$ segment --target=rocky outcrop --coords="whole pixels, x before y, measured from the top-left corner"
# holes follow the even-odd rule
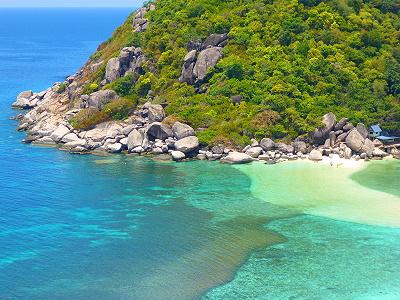
[[[93,108],[101,110],[105,105],[119,98],[119,97],[115,91],[111,90],[100,90],[102,91],[95,92],[89,95],[83,95],[81,98],[81,107],[84,108]]]
[[[322,152],[318,150],[315,149],[311,151],[309,155],[309,160],[314,161],[321,161],[323,158]]]
[[[155,10],[155,5],[153,4],[151,4],[146,7],[143,7],[138,10],[134,16],[133,20],[133,24],[134,32],[142,32],[146,30],[148,26],[148,21],[145,17],[145,14],[149,11]]]
[[[336,117],[333,113],[329,113],[325,115],[324,114],[322,122],[324,126],[317,129],[312,133],[312,138],[314,142],[314,144],[320,144],[324,143],[329,136],[329,134],[334,128],[336,124]]]
[[[61,84],[59,83],[55,83],[52,87],[44,91],[37,93],[33,93],[31,90],[22,92],[18,95],[16,100],[12,105],[13,108],[22,109],[26,110],[34,108],[40,104],[47,101],[53,97],[60,89]]]
[[[119,57],[111,58],[108,62],[106,68],[105,78],[102,84],[104,85],[112,82],[125,75],[132,74],[135,82],[137,79],[143,72],[142,66],[146,62],[146,58],[141,48],[130,47],[126,47],[121,50]]]
[[[204,49],[205,49],[209,47],[223,47],[227,45],[228,41],[229,38],[227,34],[212,34],[203,42],[202,47]]]
[[[183,64],[181,77],[179,79],[180,82],[185,82],[191,84],[202,83],[206,77],[207,74],[210,69],[215,66],[222,57],[222,51],[223,47],[227,44],[228,40],[228,36],[225,34],[212,34],[204,41],[199,49],[194,49],[188,52],[184,59],[184,64]]]

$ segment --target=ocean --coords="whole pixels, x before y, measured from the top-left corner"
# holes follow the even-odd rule
[[[37,92],[75,72],[96,49],[131,12],[126,9],[0,9],[0,299],[139,299],[400,299],[400,229],[397,223],[400,218],[400,165],[398,161],[372,162],[368,167],[356,170],[338,169],[301,162],[268,166],[257,164],[235,167],[213,162],[196,162],[182,163],[160,162],[151,158],[118,155],[108,156],[72,155],[52,148],[21,144],[24,134],[15,131],[16,122],[8,119],[19,112],[9,108],[20,91],[31,89]]]

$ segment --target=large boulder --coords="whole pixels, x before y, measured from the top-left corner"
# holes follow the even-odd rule
[[[246,151],[246,154],[252,157],[253,158],[257,158],[263,153],[263,149],[261,147],[257,146],[256,147],[252,147]]]
[[[119,97],[115,91],[111,90],[102,90],[91,94],[88,98],[82,98],[83,100],[83,107],[88,108],[93,108],[101,110],[105,105],[119,98]]]
[[[375,148],[372,153],[373,156],[376,157],[385,157],[389,156],[389,154],[382,150],[378,148]]]
[[[161,122],[154,122],[148,126],[146,130],[146,134],[149,140],[153,141],[157,139],[162,140],[164,140],[168,138],[173,136],[173,134],[172,130],[168,125],[160,123]]]
[[[324,126],[315,130],[312,135],[314,143],[318,145],[320,145],[324,143],[328,137],[330,132],[333,130],[336,124],[336,117],[333,113],[329,113],[325,115],[324,114],[322,122]]]
[[[215,66],[222,57],[222,48],[218,47],[211,47],[201,51],[197,59],[197,61],[194,67],[193,72],[194,75],[197,79],[197,81],[203,81],[205,78],[209,69]]]
[[[276,142],[275,147],[277,150],[282,152],[283,153],[293,153],[294,150],[293,146],[285,144],[286,143],[277,143]]]
[[[12,107],[20,109],[28,109],[33,107],[32,103],[31,103],[32,101],[30,100],[33,95],[34,95],[32,91],[30,89],[29,91],[25,91],[20,93],[17,97],[17,99],[12,105]]]
[[[195,135],[195,132],[193,128],[186,124],[179,122],[175,122],[172,128],[173,132],[173,136],[178,140],[182,139],[186,137],[193,136]]]
[[[156,122],[160,122],[164,120],[165,118],[165,113],[163,107],[160,105],[149,105],[148,110],[148,118],[150,123]]]
[[[362,151],[364,144],[365,138],[360,134],[358,130],[354,129],[347,135],[347,136],[345,140],[348,147],[355,152],[358,153],[362,152]]]
[[[135,129],[133,130],[132,130],[128,136],[127,142],[128,150],[130,151],[136,148],[137,147],[142,146],[144,138],[143,133]]]
[[[171,155],[173,160],[176,161],[180,161],[186,158],[186,157],[185,153],[184,153],[180,151],[171,151]]]
[[[185,66],[189,66],[192,63],[196,61],[197,53],[197,51],[195,50],[191,50],[193,51],[188,52],[184,58],[184,62]]]
[[[57,143],[61,141],[63,137],[70,133],[70,129],[68,128],[64,125],[59,125],[57,128],[50,136],[53,141]]]
[[[269,151],[274,149],[275,147],[275,143],[269,138],[264,138],[260,141],[259,145],[260,143],[261,148],[265,151]]]
[[[121,73],[120,72],[121,66],[119,58],[111,58],[108,62],[106,68],[106,70],[105,79],[107,83],[110,83],[121,77]]]
[[[321,151],[315,149],[311,151],[309,155],[309,160],[314,161],[319,161],[323,160],[323,156]]]
[[[375,146],[373,142],[369,139],[365,139],[364,142],[361,152],[364,153],[365,153],[370,157],[371,157],[375,148]]]
[[[228,39],[228,35],[226,34],[212,34],[203,42],[202,46],[205,50],[208,47],[212,46],[213,47],[217,47],[217,46],[221,47],[225,46],[226,43]]]
[[[295,141],[293,144],[294,151],[295,153],[299,153],[299,152],[303,154],[306,154],[308,152],[307,145],[304,141]]]
[[[176,150],[182,152],[186,154],[188,154],[195,151],[199,148],[199,141],[197,137],[193,136],[189,136],[179,140],[174,145]]]
[[[234,164],[240,164],[249,163],[253,161],[254,159],[250,156],[244,153],[236,152],[230,152],[227,156],[221,159],[222,164],[223,163]]]
[[[357,130],[364,139],[366,139],[367,138],[369,133],[368,130],[364,124],[360,123],[358,123],[356,127]]]

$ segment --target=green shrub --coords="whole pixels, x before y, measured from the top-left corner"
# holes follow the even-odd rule
[[[109,120],[109,116],[104,112],[96,109],[83,109],[74,116],[70,121],[70,123],[75,129],[80,130],[88,130],[92,128],[96,125],[105,121]]]
[[[60,94],[64,92],[65,92],[66,88],[67,87],[65,83],[61,83],[57,91],[57,93],[61,93]]]
[[[120,98],[118,99],[113,101],[104,106],[103,112],[111,119],[116,120],[122,120],[127,118],[135,107],[135,103],[131,100],[124,98]]]
[[[119,96],[124,97],[129,95],[132,93],[133,81],[133,75],[128,75],[123,77],[122,77],[111,83],[105,86],[104,89],[111,89],[115,91]]]

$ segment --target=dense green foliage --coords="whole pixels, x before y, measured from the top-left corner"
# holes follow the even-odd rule
[[[100,111],[97,109],[93,109],[91,108],[82,110],[72,118],[70,122],[75,129],[83,130],[87,130],[92,128],[96,125],[100,123],[112,120],[123,120],[127,118],[135,107],[135,103],[130,99],[120,98],[109,103]]]
[[[134,87],[127,86],[124,80],[115,84],[115,90],[122,95],[136,97],[144,100],[148,91],[153,90],[156,96],[155,101],[167,103],[167,113],[189,123],[199,130],[198,135],[205,144],[221,141],[243,144],[251,137],[271,136],[280,139],[289,139],[308,132],[315,127],[323,114],[332,111],[339,117],[349,117],[353,122],[380,123],[387,129],[400,129],[400,4],[398,0],[292,0],[155,0],[157,9],[148,13],[146,17],[151,20],[147,32],[133,33],[130,27],[131,17],[95,55],[104,59],[117,54],[117,44],[120,48],[130,45],[141,46],[153,65],[147,69],[155,72],[143,75]],[[224,51],[224,57],[209,73],[208,80],[202,85],[207,87],[205,94],[196,94],[194,87],[178,82],[184,57],[187,52],[187,43],[191,41],[202,41],[212,33],[229,33],[230,40]],[[235,106],[229,98],[235,95],[241,95],[245,101]]]

